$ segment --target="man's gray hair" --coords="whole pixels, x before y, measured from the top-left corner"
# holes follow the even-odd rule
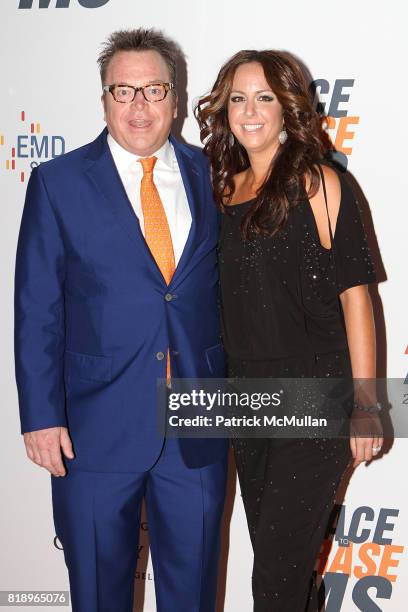
[[[153,29],[138,28],[133,30],[122,30],[112,33],[102,45],[102,50],[97,60],[99,66],[101,79],[103,85],[105,80],[107,68],[110,61],[116,53],[124,51],[155,51],[160,54],[168,66],[170,75],[170,79],[172,83],[176,84],[176,78],[177,62],[178,58],[184,56],[178,44],[171,39],[164,35],[162,31]]]

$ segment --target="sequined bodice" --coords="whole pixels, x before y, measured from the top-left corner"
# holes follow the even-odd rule
[[[347,349],[347,341],[338,294],[347,287],[374,281],[375,277],[357,205],[349,188],[342,179],[342,199],[332,249],[326,249],[320,245],[318,233],[310,203],[306,200],[291,208],[285,227],[273,236],[257,236],[246,242],[240,235],[240,224],[252,201],[233,206],[223,217],[219,251],[220,279],[224,345],[230,359],[267,361],[279,359],[283,360],[315,354]]]

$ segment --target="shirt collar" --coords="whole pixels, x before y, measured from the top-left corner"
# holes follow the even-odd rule
[[[113,158],[119,172],[127,170],[132,164],[140,158],[140,157],[128,151],[117,142],[110,133],[108,133],[107,142]],[[168,168],[173,170],[176,163],[176,159],[173,146],[168,139],[158,150],[151,155],[157,157],[157,163],[163,164]]]

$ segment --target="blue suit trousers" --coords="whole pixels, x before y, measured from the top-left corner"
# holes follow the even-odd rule
[[[134,582],[137,560],[141,508],[143,497],[146,502],[150,547],[155,580],[157,612],[213,612],[215,606],[221,520],[225,493],[226,465],[224,460],[199,468],[187,468],[181,456],[178,440],[167,439],[158,460],[149,471],[130,473],[109,473],[82,471],[73,469],[63,478],[52,477],[53,510],[56,533],[63,547],[69,574],[73,612],[131,612],[133,605]]]

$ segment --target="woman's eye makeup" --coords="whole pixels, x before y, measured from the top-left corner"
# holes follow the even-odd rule
[[[271,102],[274,100],[274,96],[272,94],[266,93],[262,93],[262,94],[257,95],[256,100],[262,102]],[[233,103],[237,103],[245,101],[245,96],[238,94],[232,94],[230,97],[230,102]]]

